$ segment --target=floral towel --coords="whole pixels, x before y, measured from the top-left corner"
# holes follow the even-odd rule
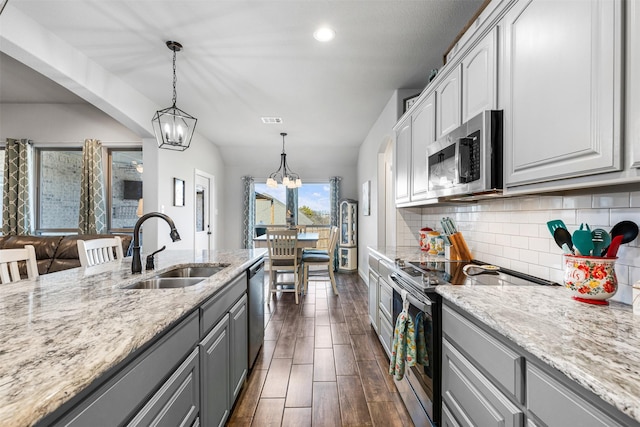
[[[413,321],[408,312],[407,305],[405,302],[403,311],[398,316],[395,327],[389,371],[389,374],[394,376],[396,380],[402,380],[405,372],[405,361],[407,366],[414,366],[416,357],[415,329]]]
[[[416,363],[425,366],[429,366],[429,362],[428,351],[426,344],[424,325],[423,317],[426,316],[424,312],[420,312],[416,315],[415,324],[416,324],[415,331],[416,357]]]

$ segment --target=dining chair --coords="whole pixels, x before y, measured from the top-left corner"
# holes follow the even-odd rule
[[[108,238],[103,238],[88,240],[77,240],[78,253],[80,261],[82,267],[89,267],[114,261],[120,260],[124,257],[122,246],[122,242],[120,236],[116,236]]]
[[[333,289],[335,295],[338,295],[338,292],[334,275],[333,268],[334,255],[338,237],[338,227],[332,226],[330,231],[329,246],[327,250],[315,249],[305,250],[302,255],[304,292],[306,294],[308,290],[309,272],[309,266],[323,266],[327,267],[329,276]]]
[[[18,263],[22,261],[26,263],[27,278],[31,279],[39,277],[35,249],[33,245],[25,245],[24,248],[12,249],[4,249],[0,250],[0,277],[2,284],[14,282],[22,279]]]
[[[269,255],[270,267],[269,282],[270,294],[280,292],[294,292],[296,304],[299,304],[300,274],[300,264],[298,256],[297,240],[298,230],[270,230],[268,229],[266,233],[267,237],[267,244]],[[293,282],[277,282],[278,274],[287,274],[285,273],[293,274]],[[293,289],[287,289],[284,285],[290,285],[293,284]],[[277,288],[280,284],[280,289]]]

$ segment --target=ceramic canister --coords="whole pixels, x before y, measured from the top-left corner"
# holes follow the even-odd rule
[[[582,256],[564,255],[564,264],[565,268],[564,281],[566,287],[572,291],[574,299],[584,302],[597,303],[604,303],[607,299],[612,297],[617,291],[617,277],[615,271],[615,262],[617,258],[596,257]]]
[[[429,240],[427,236],[429,232],[434,231],[430,228],[426,227],[419,230],[419,239],[420,249],[423,251],[429,251]]]

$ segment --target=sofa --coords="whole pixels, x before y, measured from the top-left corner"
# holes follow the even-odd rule
[[[33,245],[35,249],[39,274],[41,275],[55,272],[77,267],[80,267],[80,263],[77,246],[77,240],[91,240],[100,238],[111,237],[112,235],[90,234],[86,235],[46,236],[16,235],[0,236],[0,249],[6,249],[21,248],[27,245]],[[123,253],[127,254],[132,239],[132,235],[120,234],[116,234],[122,239]]]

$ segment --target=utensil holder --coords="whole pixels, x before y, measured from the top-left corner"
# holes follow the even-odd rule
[[[587,303],[604,305],[608,304],[607,299],[611,298],[616,292],[618,286],[617,277],[615,271],[615,262],[617,258],[595,257],[564,255],[564,265],[565,269],[564,280],[565,285],[573,294],[572,298],[578,301]]]
[[[458,257],[456,259],[461,260],[469,261],[473,259],[472,255],[463,236],[459,231],[450,235],[449,234],[449,238],[452,244],[457,252]]]

